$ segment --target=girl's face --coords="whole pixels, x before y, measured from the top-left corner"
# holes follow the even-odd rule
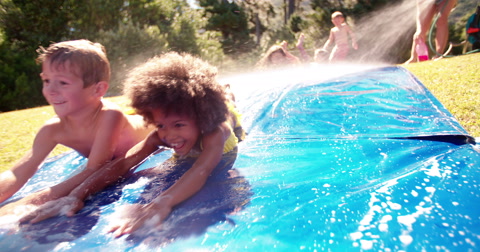
[[[157,135],[165,144],[174,149],[175,153],[181,156],[187,155],[191,149],[195,147],[197,143],[200,136],[200,130],[197,125],[196,121],[187,116],[169,113],[167,116],[160,108],[152,110],[153,121],[157,128]]]
[[[270,55],[270,60],[273,65],[282,65],[288,62],[286,58],[280,51],[276,51]]]
[[[95,84],[84,89],[84,83],[82,79],[75,74],[73,67],[68,61],[62,65],[52,65],[48,60],[42,64],[42,70],[41,77],[43,84],[42,93],[49,104],[52,105],[56,113],[60,117],[65,117],[74,115],[79,113],[86,107],[94,103],[97,98],[95,98]]]

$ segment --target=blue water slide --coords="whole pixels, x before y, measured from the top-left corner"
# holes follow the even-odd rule
[[[146,227],[136,233],[116,239],[105,231],[122,207],[135,203],[146,203],[174,183],[193,163],[195,159],[171,160],[169,151],[152,155],[124,179],[88,199],[85,208],[73,217],[58,216],[36,224],[9,223],[6,216],[0,216],[0,249],[4,251],[325,251],[480,251],[480,190],[478,184],[480,161],[479,150],[473,138],[417,78],[401,67],[313,65],[306,67],[236,75],[221,80],[229,84],[236,95],[237,105],[243,116],[242,121],[248,135],[235,151],[225,156],[200,192],[175,208],[160,230]],[[74,151],[49,160],[23,189],[12,197],[12,201],[39,189],[65,179],[75,170],[85,164],[86,160]]]

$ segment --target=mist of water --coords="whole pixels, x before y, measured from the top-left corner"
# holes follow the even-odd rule
[[[359,44],[359,49],[350,56],[356,61],[369,62],[400,63],[408,58],[409,49],[411,46],[413,33],[415,32],[416,0],[403,0],[385,7],[369,14],[369,16],[357,21],[353,27]]]

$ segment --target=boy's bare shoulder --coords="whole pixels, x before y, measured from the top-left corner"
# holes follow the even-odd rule
[[[41,138],[42,139],[50,139],[56,141],[58,141],[58,136],[62,135],[65,131],[65,127],[62,124],[62,122],[59,117],[55,116],[45,122],[39,130],[36,136]]]
[[[45,122],[41,129],[44,129],[57,131],[61,131],[63,127],[62,126],[62,122],[60,118],[56,116],[54,116]]]
[[[116,104],[107,100],[102,100],[102,110],[105,111],[110,111],[115,113],[117,112],[121,112],[123,115],[121,108]]]
[[[101,116],[104,120],[108,121],[113,120],[117,121],[122,121],[127,119],[126,115],[122,112],[121,108],[116,104],[105,100],[102,100],[102,107]]]

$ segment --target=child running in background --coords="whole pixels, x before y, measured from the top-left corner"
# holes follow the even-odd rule
[[[73,149],[88,158],[88,162],[84,168],[65,182],[26,197],[14,204],[30,204],[37,205],[66,195],[98,169],[115,158],[123,157],[129,149],[142,140],[149,132],[140,116],[131,117],[124,115],[117,106],[102,100],[109,86],[110,74],[110,65],[103,45],[85,40],[73,40],[53,44],[46,48],[40,47],[37,62],[42,63],[42,71],[40,75],[43,82],[42,92],[47,101],[54,109],[56,116],[45,123],[40,129],[35,137],[32,148],[29,152],[10,169],[0,174],[0,202],[5,201],[18,191],[36,172],[39,166],[54,148],[58,144],[64,145]]]
[[[159,150],[164,146],[172,148],[176,158],[195,156],[199,158],[173,185],[147,204],[135,204],[131,206],[126,219],[122,219],[114,223],[111,230],[116,237],[135,231],[148,221],[149,226],[158,227],[167,218],[174,207],[200,191],[210,175],[222,158],[223,154],[233,151],[244,136],[243,129],[237,137],[233,132],[240,127],[237,114],[231,100],[227,98],[226,87],[216,81],[216,68],[199,59],[187,54],[168,53],[160,57],[156,57],[131,71],[126,81],[124,91],[131,100],[133,108],[146,119],[148,123],[155,125],[157,129],[130,151],[126,157],[112,163],[92,176],[78,187],[67,197],[46,204],[36,211],[22,220],[36,222],[66,212],[61,206],[70,205],[66,213],[69,217],[82,208],[85,198],[117,180],[151,154]]]
[[[332,23],[336,26],[331,29],[329,37],[324,46],[323,49],[326,50],[333,44],[336,44],[330,54],[329,61],[330,62],[342,61],[347,57],[349,50],[349,46],[348,39],[349,35],[352,42],[352,46],[356,51],[358,48],[358,44],[357,46],[356,38],[350,27],[345,23],[345,18],[341,12],[336,11],[332,15]]]

